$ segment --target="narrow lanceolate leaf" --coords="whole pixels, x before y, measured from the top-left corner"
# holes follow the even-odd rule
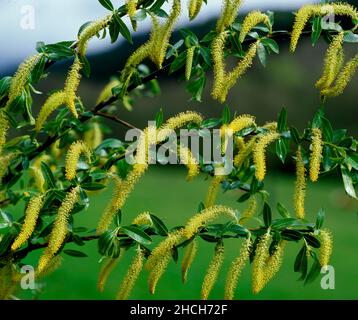
[[[151,239],[145,232],[138,228],[133,226],[128,226],[124,227],[121,227],[121,231],[137,242],[141,244],[146,245],[150,244],[152,241]]]
[[[54,176],[51,170],[47,164],[45,162],[41,162],[41,169],[45,178],[48,188],[53,189],[57,188],[56,187],[56,181]]]
[[[342,177],[344,184],[345,190],[350,197],[357,199],[356,191],[355,190],[351,176],[350,176],[348,171],[342,164],[341,167],[341,171]]]
[[[98,0],[102,6],[109,10],[113,11],[114,9],[114,7],[111,1],[109,0]]]
[[[114,15],[114,18],[116,23],[118,27],[118,29],[121,34],[129,43],[133,44],[132,37],[130,32],[128,28],[121,18],[117,15]]]

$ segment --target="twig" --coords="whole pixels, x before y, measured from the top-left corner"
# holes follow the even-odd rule
[[[123,125],[126,127],[133,129],[139,129],[133,125],[121,119],[114,115],[108,114],[104,112],[99,111],[94,114],[102,117],[105,118],[106,118]]]

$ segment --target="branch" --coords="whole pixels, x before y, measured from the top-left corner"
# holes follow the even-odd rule
[[[94,114],[100,116],[106,118],[123,125],[129,128],[134,129],[138,129],[138,128],[131,124],[117,117],[118,116],[108,114],[104,112],[98,111]]]

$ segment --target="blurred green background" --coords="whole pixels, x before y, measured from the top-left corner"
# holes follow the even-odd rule
[[[307,210],[309,219],[314,220],[320,207],[326,210],[325,226],[332,230],[334,237],[334,250],[331,264],[335,267],[335,290],[321,290],[320,279],[306,286],[297,280],[300,275],[293,273],[293,262],[301,246],[290,243],[287,247],[281,271],[259,295],[253,296],[250,287],[250,267],[246,268],[239,281],[237,299],[357,299],[358,255],[356,247],[358,222],[357,218],[358,204],[345,195],[342,182],[338,176],[333,175],[322,179],[317,184],[309,184],[307,192]],[[324,55],[328,45],[321,40],[314,49],[306,38],[301,40],[296,55],[289,54],[287,43],[280,43],[281,55],[270,55],[266,69],[256,60],[254,65],[230,92],[228,103],[233,113],[249,113],[256,116],[259,124],[275,119],[283,106],[287,108],[289,124],[303,129],[320,106],[319,93],[314,87],[315,81],[320,77]],[[123,223],[129,224],[136,215],[147,210],[163,219],[168,226],[181,225],[196,212],[200,201],[204,200],[208,184],[202,175],[190,183],[185,181],[185,172],[183,168],[151,167],[128,200],[123,211]],[[66,249],[78,249],[87,253],[89,258],[75,258],[64,255],[63,266],[47,278],[40,299],[113,299],[132,259],[132,251],[126,254],[111,276],[104,293],[97,293],[96,282],[100,267],[96,244],[92,242],[80,248],[69,244]],[[207,117],[221,116],[222,106],[210,98],[211,77],[210,73],[202,103],[191,102],[183,81],[178,75],[159,78],[162,94],[152,99],[147,97],[137,98],[132,113],[120,107],[115,114],[141,128],[145,127],[148,120],[153,120],[157,111],[163,107],[165,118],[184,110],[197,110]],[[201,283],[213,252],[213,246],[201,241],[198,254],[189,273],[187,285],[181,283],[180,266],[172,262],[159,284],[155,296],[149,294],[146,282],[147,271],[143,271],[130,297],[136,299],[200,299]],[[84,78],[81,83],[80,94],[84,103],[88,109],[93,106],[101,89],[113,74],[122,69],[126,57],[133,51],[133,47],[123,44],[109,51],[91,57],[92,75],[90,79]],[[356,75],[343,96],[329,100],[326,106],[327,115],[334,125],[334,129],[348,128],[351,135],[358,136]],[[292,201],[294,186],[294,177],[291,162],[284,168],[279,162],[270,162],[269,175],[266,182],[274,207],[278,200],[292,211]],[[92,197],[89,209],[75,217],[76,225],[94,228],[111,195],[111,189]],[[240,249],[240,241],[231,240],[225,243],[225,264],[210,299],[223,299],[223,289],[227,268]],[[42,81],[37,89],[45,93],[50,90],[62,88],[68,64],[59,64],[51,69],[49,81]],[[240,209],[245,207],[237,202],[240,192],[232,191],[220,195],[218,202]],[[293,15],[281,12],[277,17],[278,29],[289,29]],[[123,139],[124,128],[106,122],[111,128],[113,137]],[[210,21],[195,27],[195,32],[202,36],[215,21]],[[26,263],[36,265],[39,252],[27,257]],[[47,96],[36,97],[34,109],[38,110]],[[356,53],[355,45],[347,45],[347,57]],[[133,38],[136,46],[142,43],[148,35]],[[21,298],[31,298],[30,292],[21,291],[17,294]],[[21,214],[21,208],[17,208],[17,214]]]

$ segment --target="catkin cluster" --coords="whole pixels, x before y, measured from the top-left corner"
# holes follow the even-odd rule
[[[190,0],[189,3],[189,16],[190,20],[192,20],[196,18],[196,17],[199,13],[201,9],[203,2],[203,0]]]
[[[67,152],[66,157],[65,173],[66,179],[70,181],[74,179],[76,176],[77,167],[81,154],[84,154],[88,161],[90,161],[92,153],[90,149],[84,142],[79,140],[80,141],[77,141],[72,144]]]
[[[294,205],[297,218],[302,219],[305,217],[305,207],[304,202],[305,204],[306,182],[306,171],[304,162],[302,154],[301,147],[299,147],[297,151],[296,158],[296,180],[294,198]]]

